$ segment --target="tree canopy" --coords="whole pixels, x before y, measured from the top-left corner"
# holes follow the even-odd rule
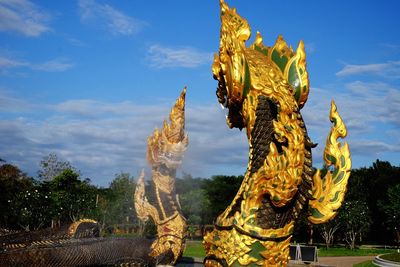
[[[105,230],[119,225],[139,225],[133,203],[133,195],[136,184],[135,178],[128,173],[117,173],[107,188],[103,188],[93,185],[89,179],[82,179],[79,171],[69,162],[60,160],[54,153],[43,159],[38,176],[34,178],[30,177],[15,165],[0,160],[0,204],[2,212],[0,219],[0,228],[33,230],[51,226],[54,223],[67,223],[85,217],[96,219]],[[363,242],[369,242],[385,244],[400,244],[400,167],[392,166],[389,162],[377,160],[371,166],[352,170],[345,200],[335,219],[327,224],[314,227],[307,221],[307,210],[303,213],[296,225],[294,237],[295,242],[308,242],[314,239],[318,242],[325,242],[328,246],[335,242],[347,242],[351,248]],[[201,227],[212,224],[231,202],[239,189],[244,176],[232,176],[216,175],[209,178],[194,178],[187,173],[176,180],[176,192],[179,196],[182,211],[189,224]],[[145,193],[151,193],[152,183],[148,180]],[[155,197],[149,194],[147,199],[151,200]]]

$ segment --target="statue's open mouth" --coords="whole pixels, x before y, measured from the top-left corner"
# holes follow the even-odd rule
[[[216,93],[219,103],[223,106],[221,107],[226,108],[230,111],[228,111],[227,119],[227,123],[230,128],[237,128],[241,129],[245,127],[245,125],[242,114],[242,101],[238,102],[237,101],[233,101],[229,98],[224,76],[221,70],[218,77],[214,75],[214,79],[218,81],[218,85]]]
[[[218,77],[214,75],[214,79],[217,80],[218,80],[218,85],[216,93],[219,102],[224,108],[228,108],[228,98],[227,91],[224,78],[222,72],[220,72]]]

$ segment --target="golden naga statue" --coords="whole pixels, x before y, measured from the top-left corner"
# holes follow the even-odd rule
[[[308,219],[313,223],[324,223],[334,217],[344,198],[351,167],[350,153],[347,143],[342,144],[337,140],[346,136],[347,131],[333,101],[331,105],[330,119],[333,124],[326,142],[324,153],[325,169],[315,171],[312,166],[311,148],[315,147],[308,136],[300,110],[308,99],[309,85],[303,41],[300,42],[296,52],[279,36],[273,47],[264,46],[261,35],[257,32],[255,42],[247,48],[245,43],[250,37],[250,29],[246,20],[237,14],[236,9],[232,9],[221,0],[221,24],[219,56],[215,55],[212,67],[214,78],[218,80],[217,96],[220,103],[229,109],[227,124],[232,128],[246,129],[249,145],[249,161],[244,179],[233,201],[217,219],[213,230],[203,238],[206,252],[205,266],[245,266],[249,265],[272,266],[286,266],[289,259],[289,246],[295,222],[304,206],[309,208]]]
[[[150,204],[145,195],[144,173],[143,170],[139,178],[134,196],[135,209],[140,220],[144,222],[151,216],[157,227],[157,239],[152,243],[150,256],[154,258],[163,258],[162,263],[174,265],[183,252],[186,234],[186,220],[181,214],[179,201],[175,192],[175,183],[176,169],[181,165],[181,161],[188,144],[188,137],[184,130],[185,119],[184,115],[186,87],[184,88],[171,111],[170,118],[171,123],[164,121],[162,130],[155,129],[153,135],[148,138],[147,155],[147,159],[152,168],[152,178],[156,199],[154,205]],[[170,260],[166,260],[165,257],[170,257]]]

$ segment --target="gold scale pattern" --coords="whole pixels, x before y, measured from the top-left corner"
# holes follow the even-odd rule
[[[281,228],[264,228],[258,224],[257,216],[263,196],[269,195],[272,204],[279,208],[289,204],[295,196],[304,177],[303,173],[308,167],[311,160],[305,145],[311,143],[304,131],[305,127],[300,111],[307,100],[309,91],[309,82],[306,67],[306,57],[303,41],[300,42],[296,52],[279,36],[273,47],[264,46],[261,35],[258,31],[254,43],[247,48],[245,43],[250,37],[250,28],[247,21],[221,0],[221,23],[219,55],[215,55],[212,67],[213,74],[226,88],[226,108],[241,106],[239,112],[249,140],[249,161],[246,174],[239,190],[231,205],[217,218],[215,229],[203,238],[206,252],[205,266],[229,265],[244,266],[253,264],[261,266],[286,266],[289,259],[289,246],[294,224],[294,219]],[[324,170],[324,176],[320,170],[316,171],[312,179],[312,188],[308,191],[309,219],[312,223],[324,223],[334,217],[344,198],[351,167],[350,151],[346,142],[343,146],[337,139],[345,137],[347,133],[345,126],[332,100],[330,116],[333,125],[327,139],[324,155],[325,165],[331,169]],[[256,112],[260,95],[266,97],[277,105],[277,117],[273,122],[273,129],[276,141],[283,144],[281,152],[274,142],[270,143],[269,151],[261,167],[254,173],[250,172],[253,162],[252,132],[256,122]],[[229,115],[226,121],[229,127],[238,127]],[[239,207],[239,211],[234,211]]]

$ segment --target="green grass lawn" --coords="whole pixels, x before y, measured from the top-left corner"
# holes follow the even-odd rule
[[[387,260],[393,261],[400,262],[400,253],[396,253],[398,252],[389,254],[385,255],[382,255],[381,258]]]
[[[329,249],[324,248],[320,248],[318,251],[318,255],[321,257],[328,256],[332,257],[333,256],[372,256],[381,254],[390,253],[394,252],[396,250],[390,249],[384,249],[364,248],[352,249],[354,250],[342,247],[334,247]]]
[[[382,249],[364,248],[351,250],[346,248],[338,248],[334,247],[327,250],[326,248],[320,248],[318,251],[318,257],[331,256],[370,256],[395,252],[395,250],[386,249]],[[201,241],[193,241],[189,240],[186,244],[186,248],[183,255],[187,257],[193,257],[202,258],[206,255]],[[369,266],[373,266],[371,265],[359,265],[363,267]],[[394,253],[397,254],[399,253]]]
[[[183,256],[187,257],[191,257],[204,258],[205,254],[204,248],[201,241],[193,241],[190,240],[186,241],[186,247],[184,251]]]
[[[400,253],[394,252],[396,253],[394,253],[383,255],[380,257],[383,259],[394,261],[400,262]],[[371,267],[376,265],[372,264],[372,261],[365,261],[358,264],[356,264],[352,267]]]

